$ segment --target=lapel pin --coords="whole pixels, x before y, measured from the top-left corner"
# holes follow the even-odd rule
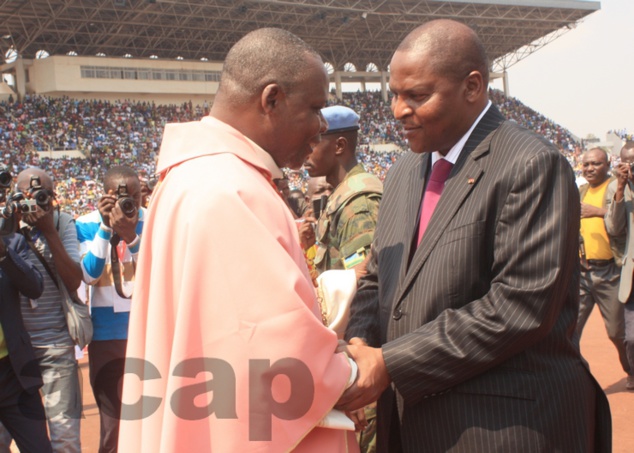
[[[474,178],[468,178],[468,184],[474,184],[475,180]]]

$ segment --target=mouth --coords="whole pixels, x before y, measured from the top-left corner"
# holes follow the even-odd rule
[[[421,127],[419,126],[408,125],[404,125],[403,128],[404,133],[406,134],[410,134],[415,132],[421,129]]]

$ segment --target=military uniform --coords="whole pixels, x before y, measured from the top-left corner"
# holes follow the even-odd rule
[[[357,164],[346,176],[344,180],[338,185],[328,199],[326,206],[319,219],[316,232],[318,244],[315,260],[315,266],[320,273],[330,269],[348,269],[362,262],[368,252],[373,239],[378,215],[378,209],[383,190],[381,181],[375,176],[366,172],[361,164]]]

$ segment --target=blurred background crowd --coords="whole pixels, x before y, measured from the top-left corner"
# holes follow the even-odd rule
[[[0,102],[0,151],[3,155],[3,161],[14,175],[28,166],[38,166],[53,174],[56,180],[58,197],[63,209],[77,216],[95,209],[101,194],[98,182],[111,165],[129,165],[136,169],[143,179],[153,175],[165,124],[196,120],[207,114],[209,106],[186,103],[179,105],[158,105],[147,102],[91,100],[27,96],[21,101]],[[349,106],[360,114],[359,159],[369,171],[383,179],[396,158],[408,147],[401,134],[398,122],[393,118],[389,102],[382,101],[381,92],[344,93],[342,104]],[[555,144],[566,157],[579,176],[581,170],[580,156],[585,144],[573,136],[569,131],[512,97],[506,97],[500,90],[490,90],[490,97],[506,117],[542,135]],[[291,189],[304,189],[308,176],[303,170],[288,173]],[[51,158],[55,154],[61,154],[65,151],[81,151],[85,157]],[[624,139],[632,139],[632,135],[622,130],[612,131]]]

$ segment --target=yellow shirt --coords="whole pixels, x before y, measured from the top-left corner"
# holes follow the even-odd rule
[[[1,325],[0,327],[0,359],[1,359],[7,356],[8,352],[4,335]]]
[[[581,224],[580,233],[584,240],[586,259],[601,260],[608,260],[613,258],[608,236],[606,231],[603,217],[593,217],[581,219]],[[587,192],[582,201],[587,204],[597,207],[603,207],[605,197],[605,193],[610,180],[608,179],[602,185],[595,187],[589,187]]]

